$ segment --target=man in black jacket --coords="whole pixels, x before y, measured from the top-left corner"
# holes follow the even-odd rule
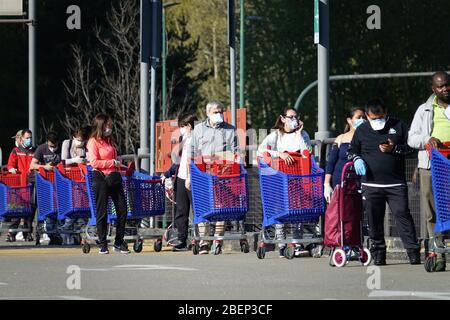
[[[417,240],[414,223],[408,205],[408,190],[405,175],[405,155],[413,151],[407,144],[408,130],[404,122],[392,117],[387,117],[387,109],[382,99],[372,99],[367,104],[365,110],[368,121],[360,126],[356,131],[348,151],[349,160],[354,161],[357,174],[362,176],[362,187],[364,207],[369,223],[369,234],[372,244],[370,249],[373,256],[375,265],[386,265],[386,248],[384,236],[384,220],[387,201],[396,219],[401,239],[406,250],[411,264],[420,264],[420,245]]]

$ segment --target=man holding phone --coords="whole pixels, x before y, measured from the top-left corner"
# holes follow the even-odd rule
[[[348,150],[349,160],[354,161],[357,174],[362,176],[362,186],[364,209],[369,221],[369,234],[372,244],[370,249],[373,256],[375,265],[386,265],[386,248],[384,236],[384,219],[387,202],[396,220],[402,242],[407,251],[409,259],[411,264],[420,264],[420,245],[417,240],[414,223],[408,206],[408,191],[405,174],[405,155],[413,151],[407,144],[408,129],[405,123],[395,118],[387,116],[387,109],[383,100],[377,98],[368,101],[365,110],[368,121],[358,127]]]

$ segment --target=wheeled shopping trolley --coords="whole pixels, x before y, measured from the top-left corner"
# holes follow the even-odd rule
[[[257,250],[258,259],[264,259],[268,244],[285,244],[284,256],[291,260],[295,255],[295,246],[300,244],[306,246],[311,256],[321,257],[323,239],[321,235],[320,219],[325,211],[323,191],[323,182],[324,172],[318,166],[306,149],[303,154],[295,153],[289,153],[294,163],[289,165],[279,158],[273,159],[267,154],[259,160],[259,167],[260,185],[263,213],[263,225]],[[284,235],[280,239],[273,231],[273,225],[284,225],[291,224],[295,232],[300,227],[300,231],[290,237]]]
[[[431,167],[432,185],[436,211],[436,216],[435,233],[436,235],[450,230],[450,147],[450,142],[446,142],[441,149],[428,148],[431,159]],[[450,249],[448,246],[447,240],[440,241],[438,237],[427,239],[425,246],[428,252],[424,266],[427,272],[433,272],[435,271],[438,255],[442,254],[446,255],[450,253]]]
[[[199,245],[200,241],[213,241],[213,245],[211,251],[216,255],[221,253],[223,240],[239,240],[242,252],[249,253],[249,246],[243,222],[248,211],[248,192],[247,173],[243,165],[233,161],[217,160],[213,160],[201,158],[192,159],[190,164],[193,210],[193,219],[194,225],[192,245],[192,250],[195,255],[199,253],[200,247]],[[198,223],[213,223],[218,221],[230,222],[234,222],[235,231],[226,230],[224,236],[213,236],[209,234],[201,236],[198,227]]]
[[[363,248],[363,234],[362,230],[363,216],[363,207],[360,178],[355,171],[353,162],[349,162],[343,167],[341,178],[341,182],[335,189],[325,215],[325,230],[324,245],[332,248],[330,259],[330,266],[343,267],[351,260],[356,260],[365,266],[369,265],[371,261],[371,254],[368,248]]]

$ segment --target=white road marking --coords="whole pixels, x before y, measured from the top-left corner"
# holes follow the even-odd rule
[[[423,298],[443,300],[450,300],[450,292],[427,292],[405,291],[398,291],[378,290],[373,290],[369,295],[370,298],[381,297],[412,297]]]
[[[86,298],[78,296],[30,296],[26,297],[0,297],[0,300],[62,300],[60,299],[67,300],[93,300],[95,299]]]
[[[112,267],[117,269],[116,270],[120,269],[121,270],[170,270],[191,271],[198,271],[195,268],[179,267],[167,265],[117,265],[119,266],[114,266]]]

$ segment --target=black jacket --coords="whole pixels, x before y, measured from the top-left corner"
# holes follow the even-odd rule
[[[366,164],[367,171],[365,176],[362,177],[362,182],[378,184],[406,184],[405,169],[405,156],[414,151],[407,145],[408,129],[405,123],[398,119],[389,117],[384,128],[378,131],[373,130],[369,122],[367,122],[358,127],[355,133],[347,153],[350,160],[354,161],[360,157]],[[395,147],[391,153],[382,153],[379,148],[380,143],[388,140],[388,138],[394,141]]]

